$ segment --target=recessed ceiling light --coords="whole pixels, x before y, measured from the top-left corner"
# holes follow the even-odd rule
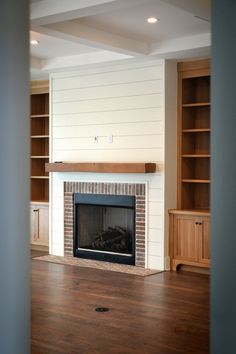
[[[35,46],[39,44],[39,41],[37,40],[30,40],[30,44]]]
[[[150,17],[146,19],[147,22],[151,24],[153,24],[157,22],[158,21],[160,20],[155,17]]]

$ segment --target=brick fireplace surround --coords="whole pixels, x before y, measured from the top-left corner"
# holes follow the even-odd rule
[[[85,182],[64,182],[64,253],[65,257],[73,257],[73,201],[74,193],[104,194],[107,195],[124,195],[135,196],[135,210],[136,214],[135,223],[135,266],[145,268],[146,262],[146,248],[145,244],[146,224],[146,184],[117,183],[107,183]]]

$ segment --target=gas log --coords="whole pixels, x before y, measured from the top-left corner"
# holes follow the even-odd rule
[[[121,227],[117,226],[113,227],[109,227],[105,230],[103,230],[97,234],[96,235],[94,240],[91,245],[84,247],[86,248],[106,251],[119,252],[129,252],[130,250],[131,241],[130,233],[125,229]]]

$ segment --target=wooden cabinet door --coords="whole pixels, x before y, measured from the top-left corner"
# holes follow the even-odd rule
[[[49,210],[48,206],[41,206],[39,209],[39,230],[40,236],[39,234],[40,244],[43,245],[48,246],[49,230]]]
[[[199,262],[207,264],[210,264],[210,222],[209,218],[201,218],[200,224],[201,223],[200,227],[199,244]]]
[[[199,244],[198,235],[198,230],[196,227],[196,218],[189,216],[176,216],[174,222],[174,233],[175,237],[174,242],[174,259],[183,260],[191,262],[198,262],[198,242]]]
[[[49,210],[48,205],[31,205],[30,210],[30,236],[31,244],[46,246],[48,246],[49,226]]]
[[[30,242],[33,244],[37,243],[37,242],[39,238],[39,229],[38,216],[39,210],[36,205],[31,205],[30,210]]]

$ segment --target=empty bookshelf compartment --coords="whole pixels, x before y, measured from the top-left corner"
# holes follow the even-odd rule
[[[210,129],[210,105],[205,105],[207,106],[184,107],[182,109],[182,129],[185,130],[191,130],[206,129]]]
[[[36,115],[48,114],[49,112],[49,97],[48,93],[43,93],[45,94],[32,94],[31,97],[31,116]]]
[[[210,153],[210,139],[209,132],[207,131],[205,132],[199,132],[195,133],[183,132],[182,141],[182,155],[209,155]]]
[[[46,136],[45,138],[32,138],[31,141],[31,156],[46,156],[46,158],[49,154],[49,140]]]
[[[205,103],[210,101],[210,77],[208,76],[201,76],[203,77],[199,77],[187,78],[183,79],[182,96],[182,103],[185,104]]]
[[[193,210],[206,210],[206,211],[210,209],[210,184],[208,183],[196,183],[182,182],[182,209]]]
[[[44,136],[44,135],[48,136],[49,134],[49,116],[47,115],[43,116],[41,116],[31,117],[31,136]]]
[[[182,159],[182,180],[193,180],[201,182],[202,181],[209,181],[210,179],[210,163],[209,158],[189,158],[187,157]]]
[[[40,202],[48,202],[49,198],[49,186],[48,179],[31,179],[31,201]]]
[[[45,172],[45,163],[48,163],[49,161],[49,159],[47,158],[35,158],[37,159],[32,158],[31,161],[31,176],[40,176],[44,177],[45,176],[49,176],[49,173],[47,172]]]

